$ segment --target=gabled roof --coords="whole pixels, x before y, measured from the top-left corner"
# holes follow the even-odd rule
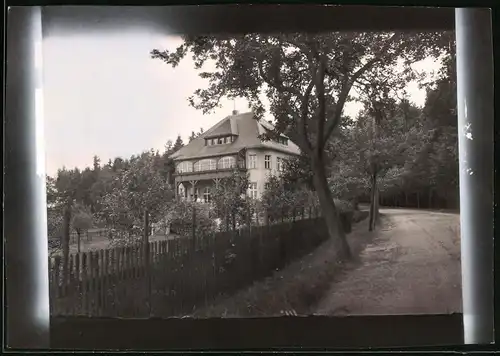
[[[204,133],[170,156],[175,160],[191,159],[209,157],[231,154],[235,154],[245,148],[263,148],[275,150],[294,155],[300,154],[300,150],[290,139],[287,146],[271,141],[262,142],[258,137],[267,130],[273,130],[272,125],[266,121],[257,119],[253,113],[249,112],[226,117]],[[235,139],[232,143],[220,145],[205,145],[205,139],[224,135],[235,135]]]

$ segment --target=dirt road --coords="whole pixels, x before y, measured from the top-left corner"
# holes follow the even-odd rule
[[[461,285],[459,223],[459,215],[446,213],[404,209],[381,209],[382,217],[381,224],[375,238],[362,252],[358,261],[344,271],[331,286],[330,290],[319,304],[315,314],[328,315],[432,314],[461,312]]]

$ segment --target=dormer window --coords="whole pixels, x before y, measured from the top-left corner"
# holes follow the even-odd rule
[[[281,136],[279,137],[274,141],[282,145],[288,145],[288,139],[285,137]]]
[[[221,137],[209,139],[206,139],[206,140],[205,144],[209,146],[213,145],[217,145],[228,144],[234,142],[234,137],[232,136],[221,136]]]

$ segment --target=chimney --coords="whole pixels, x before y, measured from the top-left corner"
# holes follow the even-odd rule
[[[233,110],[232,113],[233,117],[234,116],[239,114],[239,111],[237,110]]]

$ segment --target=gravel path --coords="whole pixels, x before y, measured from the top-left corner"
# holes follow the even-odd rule
[[[315,314],[328,315],[372,315],[403,314],[437,314],[461,312],[461,282],[460,259],[459,215],[447,213],[405,209],[381,209],[382,223],[372,243],[368,244],[360,256],[358,263],[343,271],[333,284],[326,296],[318,305]]]

